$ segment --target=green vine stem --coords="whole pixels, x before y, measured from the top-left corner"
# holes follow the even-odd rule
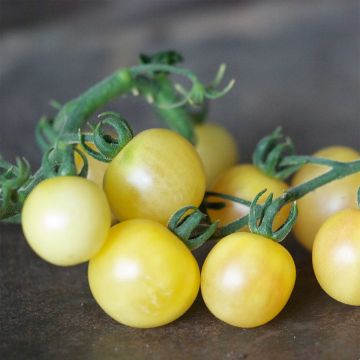
[[[201,84],[197,77],[189,70],[174,65],[182,59],[181,55],[173,51],[157,53],[153,56],[141,55],[142,64],[119,70],[107,78],[95,85],[78,97],[62,105],[52,102],[58,111],[54,118],[42,117],[37,125],[35,133],[36,139],[44,155],[41,168],[31,176],[30,167],[22,159],[16,166],[3,161],[0,165],[0,220],[5,220],[11,222],[19,222],[21,208],[26,197],[37,183],[48,177],[62,175],[76,175],[85,176],[87,167],[86,158],[82,156],[84,163],[83,169],[78,174],[74,162],[74,152],[79,152],[75,144],[82,143],[84,151],[101,161],[110,161],[132,137],[132,132],[126,121],[116,114],[107,112],[107,124],[102,118],[90,133],[84,134],[78,133],[87,123],[88,119],[99,109],[115,98],[130,93],[143,95],[156,109],[167,125],[182,135],[190,141],[194,142],[193,117],[187,106],[194,104],[201,106],[205,100],[218,98],[226,93],[233,85],[233,80],[223,90],[216,90],[225,72],[225,67],[221,66],[212,84],[207,87]],[[185,90],[170,80],[170,75],[177,75],[189,80],[191,85],[190,90]],[[117,134],[117,138],[113,138],[103,132],[103,124],[112,126]],[[87,146],[87,142],[95,144],[97,151]]]
[[[281,195],[278,199],[279,203],[283,206],[288,203],[293,202],[318,188],[327,184],[333,181],[338,180],[347,176],[360,172],[360,160],[349,162],[342,162],[311,156],[288,156],[283,159],[281,163],[282,166],[301,166],[308,163],[326,166],[331,168],[327,172],[304,183],[295,187],[290,188]],[[218,227],[214,234],[214,237],[223,237],[237,231],[247,225],[249,221],[249,215],[246,215],[241,218],[222,227]],[[212,196],[237,202],[250,207],[249,202],[247,200],[224,194],[213,192],[207,192],[205,197]],[[265,205],[257,205],[258,208]]]

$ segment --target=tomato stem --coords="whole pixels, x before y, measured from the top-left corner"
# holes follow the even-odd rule
[[[105,120],[101,119],[90,134],[79,135],[79,131],[84,127],[90,117],[99,109],[115,98],[126,94],[143,95],[148,102],[154,105],[158,114],[168,126],[179,133],[190,141],[194,142],[193,121],[195,115],[184,105],[202,105],[206,100],[220,97],[227,93],[235,82],[231,80],[226,87],[218,91],[217,87],[224,76],[225,66],[221,66],[213,83],[209,86],[202,85],[196,76],[189,70],[174,65],[182,59],[181,55],[173,51],[167,51],[150,56],[146,55],[141,56],[142,64],[118,70],[108,77],[92,87],[76,98],[63,105],[56,103],[54,107],[59,111],[54,118],[41,117],[36,129],[36,139],[44,155],[41,168],[32,175],[27,167],[20,163],[16,165],[0,163],[0,220],[19,222],[19,216],[24,200],[36,184],[48,177],[59,175],[85,175],[87,167],[86,159],[83,155],[84,166],[80,173],[76,174],[74,163],[75,144],[80,142],[85,150],[92,156],[102,161],[109,161],[121,150],[132,137],[132,132],[126,121],[116,114],[108,112]],[[185,90],[170,80],[169,75],[176,75],[188,79],[191,84],[190,90]],[[113,138],[103,133],[103,125],[111,125],[115,130],[117,137]],[[89,141],[94,143],[98,151],[92,149],[85,144]]]
[[[299,166],[309,163],[331,167],[329,171],[300,185],[290,188],[271,203],[275,203],[272,208],[271,211],[277,208],[277,211],[286,204],[293,202],[318,188],[323,186],[333,181],[338,180],[350,175],[360,172],[360,160],[349,162],[341,162],[313,156],[289,156],[282,159],[282,163],[293,166]],[[263,226],[268,230],[261,232],[265,235],[272,238],[277,241],[282,241],[284,237],[290,230],[295,221],[293,217],[296,217],[294,209],[287,222],[280,228],[281,232],[276,235],[269,232],[270,226],[276,214],[269,215]],[[214,234],[214,237],[222,237],[239,230],[249,224],[249,215],[245,215],[240,219],[218,228]],[[207,192],[205,196],[213,196],[232,201],[242,204],[250,208],[251,204],[248,200],[225,194],[214,192]],[[260,205],[256,204],[256,214],[262,211],[269,206],[268,204]],[[255,222],[260,219],[254,215],[256,219],[252,219],[253,228],[255,229]]]

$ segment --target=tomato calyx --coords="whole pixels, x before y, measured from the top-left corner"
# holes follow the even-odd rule
[[[93,133],[86,137],[86,136],[79,131],[79,140],[84,150],[91,156],[97,160],[104,162],[110,162],[126,145],[133,137],[133,132],[126,120],[117,113],[113,112],[105,112],[97,116],[101,119],[93,129]],[[105,125],[110,127],[114,130],[111,135],[107,134],[104,129]],[[85,143],[90,140],[94,144],[98,152]]]
[[[4,160],[0,156],[0,219],[10,219],[18,213],[22,205],[22,196],[18,191],[28,179],[31,174],[31,168],[29,162],[24,158],[16,158],[16,166]]]
[[[278,127],[269,135],[261,139],[257,145],[253,154],[253,164],[268,176],[282,180],[284,180],[298,170],[301,165],[299,164],[285,164],[281,161],[288,155],[295,155],[295,147],[292,140],[288,137],[284,137],[281,127]]]
[[[279,197],[273,200],[273,194],[269,195],[262,206],[258,206],[258,199],[268,190],[264,189],[255,197],[250,206],[248,225],[251,232],[274,240],[280,242],[285,239],[290,232],[296,220],[298,212],[296,202],[292,203],[289,215],[285,222],[284,222],[280,228],[273,231],[273,223],[275,218],[279,211],[287,202],[283,197]]]
[[[201,246],[214,235],[219,222],[217,221],[213,223],[206,222],[207,218],[207,215],[200,211],[197,207],[193,206],[187,206],[180,209],[173,214],[170,219],[168,223],[168,229],[170,230],[181,239],[190,250],[195,250]]]

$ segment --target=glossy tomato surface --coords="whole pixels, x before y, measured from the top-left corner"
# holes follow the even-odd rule
[[[133,138],[111,162],[105,175],[104,182],[104,188],[115,216],[120,220],[139,218],[150,219],[166,224],[173,213],[182,207],[189,205],[198,206],[202,201],[205,190],[205,174],[201,160],[194,147],[184,138],[172,131],[165,129],[151,129],[142,132]]]
[[[260,191],[267,189],[267,192],[259,199],[259,203],[263,203],[269,194],[273,193],[275,198],[279,196],[288,189],[288,185],[284,182],[268,176],[255,166],[250,164],[245,164],[232,167],[219,177],[212,189],[212,191],[231,195],[242,198],[251,202]],[[249,210],[247,206],[231,201],[223,200],[219,198],[209,197],[207,201],[220,201],[226,204],[225,208],[218,210],[208,210],[212,222],[219,219],[222,224],[227,224],[243,216],[248,214]],[[287,205],[281,209],[279,213],[275,218],[274,225],[274,230],[282,225],[287,218],[290,207]]]
[[[319,188],[303,197],[297,201],[298,209],[298,217],[293,230],[296,238],[305,248],[311,251],[315,236],[320,227],[329,216],[341,210],[348,208],[357,208],[356,194],[360,184],[360,173],[358,173],[333,182]],[[326,148],[315,153],[314,156],[322,157],[339,161],[348,162],[356,160],[360,158],[360,153],[350,148],[338,146]],[[310,164],[302,167],[295,175],[292,181],[294,187],[319,176],[329,170],[328,167]]]
[[[320,228],[315,238],[312,255],[314,271],[318,282],[325,292],[335,299],[346,304],[360,306],[360,210],[356,209],[346,209],[335,214],[328,218]]]
[[[196,145],[196,149],[198,152],[204,165],[206,176],[207,187],[209,190],[219,175],[229,168],[235,165],[239,159],[237,147],[235,139],[230,132],[223,127],[219,125],[208,123],[195,126],[195,132],[197,140]]]
[[[78,264],[87,261],[98,252],[104,243],[110,228],[110,209],[104,192],[93,182],[83,178],[66,176],[67,177],[57,177],[48,179],[38,184],[29,195],[25,202],[22,212],[22,225],[25,236],[29,244],[38,255],[49,262],[58,265],[66,266]]]
[[[291,256],[283,246],[270,239],[250,233],[240,232],[228,236],[219,241],[210,252],[206,259],[202,269],[201,278],[201,290],[204,301],[211,312],[219,319],[234,326],[248,328],[263,325],[272,319],[283,309],[289,298],[294,286],[296,275],[295,265]]]
[[[198,265],[192,254],[184,244],[171,232],[161,224],[148,220],[128,220],[116,225],[111,229],[107,242],[98,254],[89,263],[88,275],[91,291],[96,300],[105,312],[117,321],[128,326],[143,328],[156,327],[172,322],[186,312],[197,296],[200,284],[200,273]]]

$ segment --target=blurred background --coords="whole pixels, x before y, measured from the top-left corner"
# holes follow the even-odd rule
[[[236,135],[243,160],[249,160],[257,140],[280,124],[294,140],[300,153],[309,153],[329,144],[346,144],[356,147],[360,145],[360,10],[358,1],[335,0],[289,1],[134,0],[130,1],[60,0],[0,0],[0,106],[1,112],[0,153],[11,160],[18,154],[25,154],[33,164],[38,164],[40,156],[34,141],[33,130],[36,123],[43,114],[50,115],[54,112],[48,101],[54,99],[62,103],[74,97],[119,67],[136,64],[139,52],[150,53],[166,49],[175,49],[183,53],[186,67],[193,69],[205,83],[212,79],[220,63],[225,62],[228,66],[226,79],[235,78],[237,82],[233,90],[225,97],[211,104],[210,121],[223,123]],[[157,124],[152,108],[140,99],[130,97],[112,102],[106,109],[118,111],[126,117],[137,131]]]

